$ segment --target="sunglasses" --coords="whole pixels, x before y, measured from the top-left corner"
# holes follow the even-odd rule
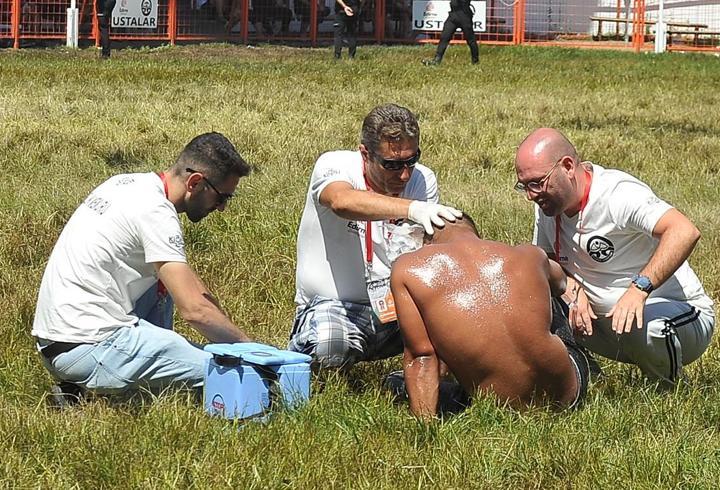
[[[406,167],[413,168],[419,160],[421,155],[421,151],[418,147],[418,150],[416,154],[408,159],[404,160],[398,160],[384,159],[375,154],[375,159],[385,170],[392,171],[400,171]]]
[[[204,181],[217,195],[217,204],[220,205],[226,204],[226,203],[235,196],[231,193],[225,193],[221,192],[213,185],[211,181],[200,172],[197,171],[190,168],[186,168],[186,172],[195,173],[200,173]]]
[[[554,171],[557,167],[562,161],[564,157],[555,163],[552,167],[540,180],[524,183],[517,181],[513,188],[520,193],[526,193],[530,191],[534,193],[540,193],[544,191],[544,185]]]

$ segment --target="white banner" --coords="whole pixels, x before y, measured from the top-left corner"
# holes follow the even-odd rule
[[[450,11],[450,0],[413,0],[413,29],[424,31],[442,31],[444,23],[447,18]],[[472,1],[471,4],[474,10],[473,21],[473,28],[474,32],[486,32],[486,1]]]
[[[112,22],[111,26],[114,28],[132,28],[153,29],[157,29],[158,0],[118,0],[112,14]]]

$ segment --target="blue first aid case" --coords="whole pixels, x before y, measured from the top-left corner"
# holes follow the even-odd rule
[[[207,344],[203,350],[214,354],[207,367],[204,386],[204,406],[207,413],[229,419],[253,417],[267,413],[277,404],[288,407],[295,408],[307,402],[310,394],[310,356],[304,354],[278,349],[268,345],[257,343],[236,343],[232,344]]]

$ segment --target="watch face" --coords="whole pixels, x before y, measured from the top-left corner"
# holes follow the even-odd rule
[[[632,280],[633,284],[641,290],[645,292],[650,292],[653,287],[651,282],[649,278],[644,276],[635,276]]]

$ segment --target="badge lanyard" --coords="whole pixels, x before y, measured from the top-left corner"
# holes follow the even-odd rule
[[[164,300],[167,296],[168,292],[162,281],[158,278],[157,287],[157,295],[159,300]],[[169,195],[168,184],[166,176],[164,172],[158,172],[157,174],[161,180],[163,184],[165,196],[169,200]]]
[[[366,271],[366,284],[371,305],[373,311],[381,323],[388,323],[397,320],[395,305],[389,283],[389,277],[375,280],[372,280],[373,255],[373,250],[374,244],[372,238],[372,221],[367,220],[365,227],[365,238],[366,255],[365,259]],[[368,192],[374,192],[366,175],[365,168],[363,168],[363,175]],[[383,232],[382,239],[385,239]]]
[[[579,213],[579,220],[582,224],[584,210],[588,202],[590,190],[591,189],[593,174],[585,168],[586,184],[583,197],[581,201]],[[555,242],[554,246],[556,259],[560,264],[560,234],[562,213],[555,217]]]

